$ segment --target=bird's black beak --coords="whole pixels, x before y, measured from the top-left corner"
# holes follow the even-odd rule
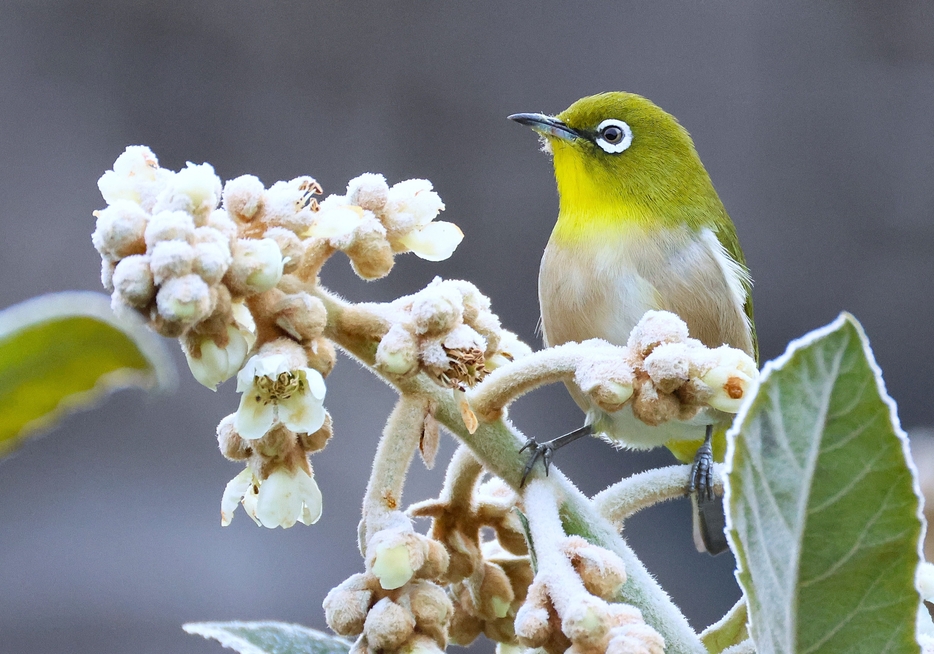
[[[554,137],[569,141],[572,141],[582,137],[580,134],[555,117],[536,113],[518,113],[508,116],[508,118],[531,128],[540,134]]]

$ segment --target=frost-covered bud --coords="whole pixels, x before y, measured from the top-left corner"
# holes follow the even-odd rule
[[[156,243],[173,240],[191,242],[194,237],[195,226],[192,217],[187,213],[180,211],[164,211],[156,214],[150,219],[145,231],[145,242],[148,248],[153,248]]]
[[[333,344],[327,339],[323,337],[319,337],[304,345],[303,347],[308,360],[308,367],[317,370],[323,377],[327,377],[333,369],[336,363],[336,352]]]
[[[227,181],[223,190],[223,206],[233,218],[245,223],[252,221],[256,214],[262,210],[265,188],[261,181],[253,175],[244,175]]]
[[[150,265],[155,283],[160,285],[172,278],[180,277],[191,274],[196,251],[185,241],[162,241],[154,244],[149,253]]]
[[[688,341],[688,329],[684,321],[674,314],[666,311],[647,311],[630,334],[627,345],[631,351],[641,358],[647,357],[656,346],[665,343],[682,343]]]
[[[380,279],[388,274],[393,267],[394,259],[392,250],[384,235],[378,230],[365,230],[361,228],[356,231],[354,240],[343,250],[350,259],[354,272],[363,279],[368,280]],[[374,227],[378,224],[373,220]]]
[[[612,413],[620,410],[627,401],[632,397],[634,390],[631,383],[626,383],[610,379],[603,381],[592,389],[589,394],[594,401],[605,411]]]
[[[606,647],[606,654],[631,654],[635,653],[644,654],[664,654],[665,641],[660,634],[647,624],[640,622],[613,628],[610,632],[610,640]]]
[[[115,292],[119,294],[123,300],[132,306],[139,308],[147,306],[152,300],[155,294],[155,286],[147,255],[132,255],[120,261],[114,270],[113,281]]]
[[[211,165],[206,163],[198,165],[188,162],[185,168],[176,173],[169,181],[167,185],[158,198],[154,209],[155,211],[168,210],[184,211],[194,216],[199,225],[203,225],[207,216],[218,204],[221,193],[221,182]]]
[[[400,324],[394,324],[382,338],[376,352],[376,365],[379,370],[394,375],[405,375],[417,370],[418,362],[418,346],[411,334]]]
[[[411,610],[414,617],[419,631],[434,638],[438,644],[442,646],[446,645],[447,628],[453,613],[453,605],[445,590],[436,584],[425,580],[420,580],[415,582],[409,592]]]
[[[367,574],[355,574],[330,591],[324,600],[323,605],[328,626],[339,635],[346,636],[356,636],[363,632],[365,622],[373,594]]]
[[[166,320],[190,325],[198,322],[208,316],[211,310],[211,296],[209,287],[201,278],[193,274],[170,279],[162,285],[157,294],[156,298],[159,315]]]
[[[597,647],[605,640],[610,629],[613,625],[607,603],[599,598],[587,595],[578,599],[565,609],[562,619],[562,632],[575,643],[579,643],[586,648]]]
[[[316,215],[317,202],[310,196],[321,193],[321,188],[313,178],[304,176],[286,182],[282,181],[274,183],[266,192],[264,196],[264,211],[263,220],[266,225],[283,227],[297,234],[302,234],[310,227]]]
[[[489,620],[503,618],[508,615],[511,605],[515,597],[510,580],[502,569],[498,565],[485,561],[482,581],[479,591],[479,605],[478,609],[481,616]]]
[[[224,209],[215,209],[208,217],[206,226],[216,230],[228,239],[228,247],[234,242],[238,235],[238,228],[236,224]]]
[[[158,194],[174,173],[170,171],[159,168],[157,159],[150,149],[144,146],[128,146],[114,163],[113,170],[106,171],[98,182],[98,186],[105,201],[109,204],[122,200],[127,200],[137,204],[147,211],[151,209]]]
[[[93,214],[97,219],[96,228],[92,235],[92,243],[101,255],[112,260],[117,260],[133,254],[142,254],[146,250],[144,235],[149,218],[148,214],[135,203],[125,200],[117,200],[105,209],[97,211]]]
[[[461,322],[463,314],[462,297],[452,286],[437,280],[414,296],[409,311],[414,327],[415,334],[420,336],[435,337],[445,335]]]
[[[315,214],[311,224],[302,236],[326,239],[339,249],[349,246],[352,235],[365,221],[365,211],[358,206],[347,205],[345,197],[332,195],[324,200]]]
[[[284,265],[283,270],[286,275],[296,270],[301,263],[304,255],[305,247],[302,242],[293,232],[281,227],[274,227],[266,230],[263,237],[273,239],[278,244],[283,257]]]
[[[527,647],[533,648],[545,646],[552,638],[554,631],[551,621],[550,603],[545,589],[541,582],[535,582],[529,588],[528,597],[516,614],[515,625],[515,632],[521,643]]]
[[[190,369],[194,377],[202,384],[214,391],[217,385],[236,375],[243,366],[248,353],[255,342],[255,324],[249,310],[240,302],[231,305],[234,322],[226,327],[226,344],[220,344],[210,337],[205,337],[193,347],[186,343],[183,349]]]
[[[670,394],[660,393],[649,379],[638,380],[634,386],[634,396],[632,400],[632,409],[634,416],[643,422],[651,426],[655,426],[679,418],[681,407],[678,398]]]
[[[368,612],[364,626],[364,634],[371,648],[375,651],[394,651],[413,635],[415,620],[410,611],[407,610],[387,597],[383,597]]]
[[[758,371],[754,360],[742,351],[726,346],[722,346],[711,353],[716,357],[716,364],[701,377],[701,381],[711,388],[712,394],[707,403],[714,408],[729,413],[736,413],[745,397],[753,393],[758,382]]]
[[[226,243],[220,244],[213,242],[201,242],[194,245],[194,256],[192,270],[197,274],[208,284],[213,286],[221,282],[232,261],[232,256]]]
[[[423,179],[410,179],[393,185],[388,191],[386,211],[392,214],[394,220],[398,223],[400,228],[407,231],[413,227],[428,224],[444,209],[444,205],[439,196],[433,191],[431,182]]]
[[[520,340],[517,335],[504,329],[500,334],[499,348],[492,356],[486,357],[485,367],[490,371],[512,362],[517,359],[530,355],[533,351],[529,346]]]
[[[383,209],[387,202],[389,194],[389,188],[383,175],[370,173],[366,173],[348,181],[346,196],[349,202],[369,211],[378,212]]]
[[[276,242],[271,239],[238,239],[232,251],[232,262],[226,276],[228,285],[233,293],[245,295],[262,292],[273,288],[281,279],[283,272],[283,264],[281,252]]]
[[[592,544],[578,536],[571,536],[566,539],[562,545],[562,549],[569,559],[589,592],[594,595],[608,601],[612,600],[626,580],[625,565],[620,557],[609,550]]]
[[[658,390],[665,393],[672,393],[689,379],[691,364],[691,347],[686,343],[663,343],[654,348],[644,361],[643,366]]]
[[[287,333],[298,341],[310,341],[321,335],[326,325],[327,319],[327,311],[320,299],[311,296],[304,292],[284,296],[282,303],[277,308],[276,324]]]

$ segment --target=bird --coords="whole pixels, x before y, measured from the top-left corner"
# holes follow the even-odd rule
[[[626,92],[608,92],[581,98],[560,114],[518,113],[508,118],[536,130],[552,159],[559,200],[558,217],[542,258],[538,282],[542,331],[545,347],[597,338],[622,346],[641,317],[649,310],[669,310],[686,322],[690,335],[712,349],[725,344],[743,351],[759,362],[751,293],[752,282],[734,225],[716,191],[687,130],[674,117],[643,96]],[[572,383],[567,383],[571,395],[587,416],[584,426],[547,443],[527,442],[530,453],[526,475],[540,458],[547,469],[555,449],[586,435],[599,435],[619,446],[647,450],[665,444],[679,460],[694,464],[687,487],[695,503],[695,540],[699,549],[715,554],[727,549],[722,502],[713,495],[711,473],[713,459],[723,461],[728,420],[706,425],[674,421],[652,427],[638,420],[627,407],[609,414],[588,400]]]

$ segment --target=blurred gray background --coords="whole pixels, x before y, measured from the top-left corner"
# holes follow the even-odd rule
[[[734,220],[756,282],[754,295],[763,360],[780,355],[787,342],[849,310],[863,322],[906,427],[934,424],[929,382],[934,376],[934,219],[934,6],[930,1],[704,2],[243,2],[2,0],[0,9],[0,307],[49,291],[98,288],[99,259],[90,242],[93,210],[103,206],[95,182],[127,144],[148,144],[170,169],[208,160],[223,179],[251,172],[267,183],[311,173],[331,192],[342,192],[347,179],[367,170],[384,173],[391,182],[413,177],[431,178],[466,238],[451,260],[437,264],[402,256],[389,278],[371,284],[358,280],[340,255],[324,271],[325,284],[352,299],[387,300],[420,288],[436,275],[468,278],[489,294],[505,325],[537,345],[536,268],[557,211],[551,168],[531,132],[504,118],[517,111],[558,112],[582,95],[620,89],[641,92],[677,116],[694,136],[699,152]],[[271,531],[256,526],[240,511],[228,529],[218,525],[223,487],[241,468],[219,456],[213,432],[217,421],[236,408],[238,397],[229,383],[213,394],[193,381],[174,342],[167,342],[182,372],[179,389],[168,397],[121,391],[96,410],[74,416],[0,465],[0,650],[5,654],[72,653],[192,654],[222,651],[219,646],[182,633],[182,621],[275,618],[325,628],[321,601],[330,588],[362,568],[354,533],[372,452],[394,399],[390,390],[346,358],[329,379],[328,402],[337,436],[312,462],[325,497],[325,515],[315,526]],[[729,553],[715,559],[692,551],[687,501],[640,513],[627,527],[627,538],[698,629],[718,618],[738,596]],[[638,469],[671,461],[666,452],[634,456],[590,439],[560,453],[557,464],[589,494]],[[526,433],[549,438],[578,425],[582,417],[561,388],[550,388],[519,402],[512,416]],[[429,498],[438,489],[444,465],[429,473],[416,461],[406,500]],[[447,437],[439,461],[454,451]]]

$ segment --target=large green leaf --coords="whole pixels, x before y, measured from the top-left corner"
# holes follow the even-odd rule
[[[111,390],[128,387],[168,387],[175,376],[160,339],[140,324],[118,320],[111,312],[109,298],[102,294],[87,292],[65,292],[37,297],[0,311],[0,456],[20,444],[26,437],[50,426],[66,412],[89,407]]]
[[[183,629],[188,633],[218,640],[222,646],[235,650],[241,654],[347,654],[353,644],[348,640],[298,625],[272,621],[242,622],[214,622],[190,623],[183,625]]]
[[[792,343],[781,358],[765,366],[756,398],[740,412],[729,436],[728,507],[729,533],[738,562],[738,577],[748,601],[751,633],[759,654],[865,652],[897,654],[920,651],[914,636],[919,597],[914,585],[921,529],[917,488],[908,459],[907,439],[898,425],[893,401],[888,397],[864,333],[855,318],[843,313],[835,322]]]

